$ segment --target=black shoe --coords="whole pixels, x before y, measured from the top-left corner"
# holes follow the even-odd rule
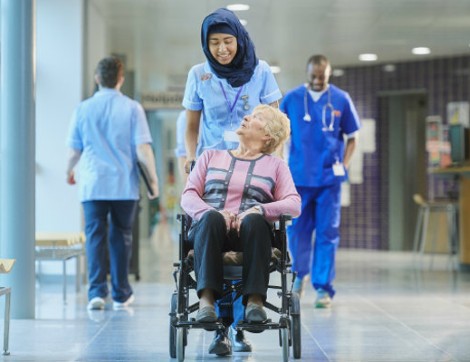
[[[232,341],[233,351],[236,352],[251,352],[252,350],[252,346],[250,342],[246,339],[243,331],[242,330],[238,331],[231,327],[230,326],[231,343]]]
[[[224,356],[232,354],[232,346],[230,341],[227,335],[228,333],[228,328],[220,329],[216,330],[215,337],[211,343],[209,349],[209,354],[215,354],[219,356]]]

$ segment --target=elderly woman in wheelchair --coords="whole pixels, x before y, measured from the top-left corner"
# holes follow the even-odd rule
[[[199,158],[190,174],[181,199],[181,207],[192,219],[192,224],[187,236],[194,249],[194,268],[197,284],[196,288],[199,299],[199,309],[195,320],[202,323],[217,322],[217,316],[213,303],[223,295],[223,251],[236,251],[243,252],[242,293],[245,310],[245,321],[251,323],[264,323],[268,318],[263,306],[266,299],[269,278],[269,266],[272,254],[273,232],[272,224],[278,220],[283,213],[295,217],[299,215],[301,202],[287,165],[282,159],[271,154],[281,148],[288,137],[290,132],[289,120],[282,112],[265,104],[256,107],[251,115],[245,116],[239,128],[235,131],[239,139],[239,148],[232,150],[207,150]]]

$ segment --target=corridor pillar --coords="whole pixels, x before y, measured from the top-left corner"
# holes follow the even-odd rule
[[[11,313],[12,318],[26,319],[35,317],[35,264],[34,260],[35,218],[35,55],[35,0],[1,0],[1,45],[0,80],[1,107],[0,120],[0,174],[0,233],[1,257],[17,259],[13,271],[2,278],[2,283],[12,288]]]

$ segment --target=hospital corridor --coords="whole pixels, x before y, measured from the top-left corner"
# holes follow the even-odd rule
[[[470,361],[470,323],[470,275],[453,272],[448,255],[437,255],[430,270],[430,255],[421,259],[410,252],[390,252],[359,250],[342,250],[338,253],[337,268],[337,292],[332,309],[314,309],[313,304],[315,294],[311,286],[307,287],[301,301],[301,329],[302,361],[362,362],[367,361],[410,362],[415,361]],[[169,361],[169,313],[170,297],[175,288],[172,274],[173,264],[177,257],[177,225],[164,222],[158,225],[150,238],[140,238],[140,281],[130,277],[136,299],[133,305],[125,310],[113,310],[109,299],[104,310],[87,311],[86,288],[82,287],[81,292],[74,292],[74,278],[68,278],[67,305],[63,301],[60,280],[36,281],[36,320],[13,319],[10,328],[10,355],[0,357],[4,361]],[[278,330],[266,331],[260,334],[246,333],[247,338],[254,344],[252,353],[234,352],[231,356],[219,357],[207,353],[214,332],[193,329],[189,331],[185,361],[282,361]],[[276,302],[277,295],[269,296]]]
[[[162,361],[455,362],[470,362],[470,0],[244,0],[239,3],[221,0],[0,0],[0,335],[3,339],[0,362],[158,362]]]

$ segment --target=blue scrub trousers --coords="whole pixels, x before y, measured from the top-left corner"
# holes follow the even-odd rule
[[[292,225],[287,229],[290,250],[293,261],[292,268],[301,279],[310,272],[312,285],[316,289],[327,290],[332,298],[335,293],[332,284],[335,277],[335,256],[340,240],[339,231],[341,207],[340,201],[341,195],[340,183],[322,187],[296,187],[302,201],[301,208],[301,215],[292,221]],[[315,230],[315,237],[314,248],[312,256],[312,235]]]
[[[109,244],[109,261],[112,290],[112,300],[119,302],[125,302],[133,292],[128,280],[129,268],[132,250],[132,232],[138,200],[122,200],[114,201],[100,200],[98,201],[87,201],[82,203],[84,209],[87,259],[89,276],[89,287],[88,296],[89,300],[95,297],[106,298],[108,294],[107,275],[108,271],[107,254],[107,248]]]

